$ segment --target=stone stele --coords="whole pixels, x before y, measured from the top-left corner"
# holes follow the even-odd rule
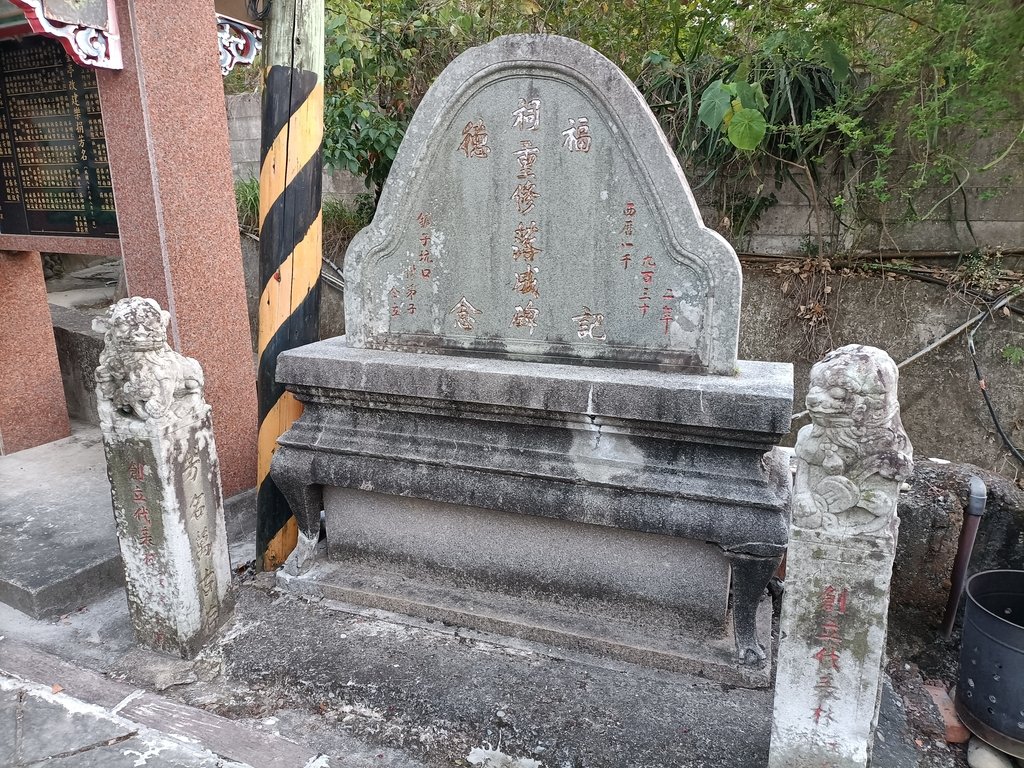
[[[801,429],[795,449],[796,472],[787,567],[787,586],[783,604],[770,757],[770,768],[866,767],[870,756],[880,701],[890,583],[899,521],[896,510],[901,483],[912,473],[912,447],[900,420],[897,396],[898,369],[887,353],[872,347],[848,345],[830,353],[812,368],[806,402],[812,422]]]
[[[98,409],[103,437],[116,525],[124,566],[130,616],[137,638],[147,646],[190,658],[230,612],[230,572],[219,470],[209,407],[203,396],[203,373],[197,361],[180,355],[168,346],[166,331],[169,316],[154,300],[135,297],[121,300],[94,322],[94,329],[104,333],[104,347],[96,373]]]
[[[760,600],[786,546],[790,473],[774,446],[789,429],[793,372],[787,364],[736,361],[741,276],[734,250],[705,225],[676,158],[640,93],[610,61],[581,43],[554,36],[506,36],[457,57],[425,95],[401,145],[372,224],[355,237],[346,256],[346,336],[283,353],[276,374],[304,405],[303,415],[282,438],[270,471],[300,520],[300,544],[287,569],[301,570],[317,542],[324,503],[333,586],[338,597],[756,685],[770,679],[757,626]]]

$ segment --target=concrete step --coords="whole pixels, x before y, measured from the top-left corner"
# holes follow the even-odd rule
[[[71,437],[0,457],[0,553],[0,600],[37,619],[70,613],[124,582],[115,528],[100,429],[73,421]]]
[[[123,584],[123,572],[115,527],[100,428],[73,420],[71,437],[0,457],[0,561],[0,601],[36,618],[52,618],[76,611]],[[232,566],[237,567],[255,558],[255,497],[251,490],[230,499],[224,504]]]

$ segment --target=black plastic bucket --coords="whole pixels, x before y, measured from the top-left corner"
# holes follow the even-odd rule
[[[967,582],[960,661],[960,672],[956,698],[956,710],[962,721],[974,734],[1003,752],[1018,757],[1024,757],[1024,570],[994,570],[977,573]]]

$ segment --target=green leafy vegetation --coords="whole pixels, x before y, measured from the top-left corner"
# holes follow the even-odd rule
[[[235,182],[235,196],[240,228],[253,233],[257,232],[259,227],[259,180],[255,178]]]
[[[432,0],[382,0],[371,5],[353,0],[326,0],[325,161],[363,177],[370,192],[379,193],[415,108],[432,81],[457,54],[503,33],[548,32],[577,38],[601,51],[632,77],[657,115],[694,186],[712,195],[723,218],[719,225],[738,243],[747,237],[784,182],[792,182],[813,209],[807,252],[823,257],[834,254],[857,228],[871,222],[881,231],[904,221],[966,219],[965,187],[987,172],[984,187],[1001,185],[990,177],[1017,162],[1024,133],[1024,15],[1014,0],[848,0],[737,2],[733,0],[628,0],[601,2],[594,0]],[[988,156],[972,149],[983,138]]]
[[[1024,365],[1024,348],[1013,345],[1008,345],[1002,349],[1001,353],[1004,360],[1011,365]]]
[[[375,200],[372,194],[358,195],[350,205],[340,199],[328,197],[323,200],[322,211],[323,233],[323,249],[325,257],[336,265],[343,261],[344,252],[349,242],[358,231],[369,224],[374,212]],[[258,235],[259,227],[259,180],[254,178],[234,183],[239,226],[242,230],[253,235]]]

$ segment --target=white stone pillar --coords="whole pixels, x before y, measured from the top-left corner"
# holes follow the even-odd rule
[[[883,350],[851,344],[829,354],[812,368],[806,403],[812,422],[800,430],[795,450],[796,468],[785,594],[783,605],[769,766],[773,768],[864,768],[869,760],[881,695],[890,583],[899,521],[896,512],[899,488],[912,471],[912,447],[902,426],[897,398],[898,367]]]
[[[118,301],[93,327],[105,333],[105,346],[96,372],[98,403],[118,537],[125,569],[127,597],[132,624],[140,643],[190,659],[230,611],[230,573],[219,468],[209,408],[203,397],[203,374],[198,362],[173,351],[167,343],[166,328],[170,316],[154,300],[134,297]]]

